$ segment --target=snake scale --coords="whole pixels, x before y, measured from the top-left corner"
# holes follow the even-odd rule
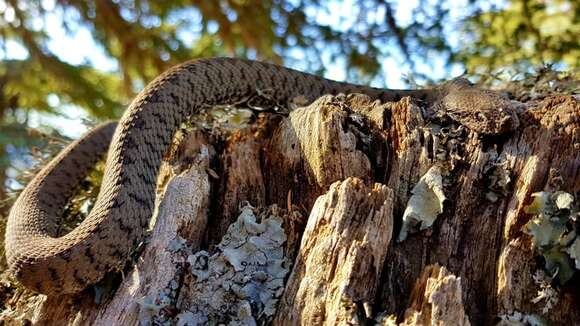
[[[118,123],[104,123],[68,146],[38,173],[22,192],[12,208],[8,220],[5,239],[6,256],[11,273],[25,286],[39,292],[49,294],[61,294],[78,292],[99,281],[107,272],[122,268],[131,254],[131,250],[142,240],[153,210],[157,174],[164,154],[171,142],[174,132],[185,119],[214,105],[238,103],[266,96],[269,102],[284,105],[299,97],[312,101],[324,94],[361,93],[382,101],[397,100],[404,96],[412,96],[432,104],[440,104],[449,112],[451,117],[481,133],[498,134],[515,128],[517,117],[507,101],[495,94],[463,83],[448,83],[430,90],[398,90],[380,89],[333,81],[298,71],[263,62],[229,58],[213,58],[190,61],[172,68],[150,83],[132,102]],[[58,219],[78,185],[107,150],[107,157],[102,185],[93,209],[80,225],[67,234],[57,237]]]

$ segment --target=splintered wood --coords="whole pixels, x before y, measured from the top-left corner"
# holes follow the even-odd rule
[[[182,163],[163,175],[164,194],[160,196],[156,222],[139,258],[117,280],[74,296],[55,298],[32,296],[18,289],[1,318],[10,323],[30,321],[37,324],[214,325],[451,325],[580,324],[580,276],[573,274],[580,255],[569,246],[576,234],[568,232],[577,221],[572,208],[561,208],[554,217],[572,216],[571,220],[559,226],[564,231],[557,248],[543,255],[532,245],[539,241],[526,225],[543,210],[556,210],[549,200],[559,194],[566,194],[558,205],[577,205],[580,191],[580,103],[573,96],[554,96],[520,106],[520,128],[509,134],[484,137],[442,116],[430,121],[417,101],[409,97],[393,103],[379,103],[361,95],[324,96],[309,106],[295,110],[287,117],[261,113],[253,126],[200,137],[202,130],[189,135],[169,157]],[[555,228],[534,231],[548,240]],[[565,272],[568,277],[563,285],[556,282]],[[532,193],[538,202],[531,210]]]
[[[350,178],[331,185],[329,192],[319,197],[314,205],[305,230],[297,259],[287,284],[274,324],[333,325],[344,323],[360,323],[366,318],[371,318],[376,288],[379,283],[384,260],[392,234],[393,225],[392,212],[393,192],[383,185],[376,184],[371,188],[365,185],[360,179]],[[364,309],[365,314],[362,320],[358,315],[360,307]]]
[[[461,279],[451,274],[443,267],[436,265],[430,265],[425,268],[417,281],[411,293],[409,304],[409,308],[405,310],[403,325],[447,325],[468,326],[470,323],[465,313],[462,298]]]

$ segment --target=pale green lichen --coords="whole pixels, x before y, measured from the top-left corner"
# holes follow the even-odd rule
[[[404,241],[407,237],[409,233],[415,231],[418,226],[421,231],[431,226],[439,214],[443,212],[443,203],[446,198],[443,189],[443,180],[441,174],[441,168],[437,166],[433,166],[421,177],[419,181],[412,190],[412,196],[410,197],[403,215],[403,224],[397,240],[399,242]]]
[[[525,225],[525,232],[531,235],[534,248],[544,259],[544,268],[551,278],[555,279],[561,284],[565,284],[574,274],[576,269],[580,268],[580,244],[577,236],[578,232],[577,227],[578,211],[574,201],[574,197],[569,193],[562,191],[548,192],[544,191],[532,194],[533,199],[532,203],[525,208],[525,212],[535,216]]]
[[[167,250],[173,253],[175,253],[182,250],[186,247],[187,244],[186,243],[187,241],[185,239],[178,235],[177,237],[173,239],[169,242]]]
[[[532,240],[533,244],[535,248],[546,248],[554,246],[560,244],[562,235],[563,235],[565,230],[565,226],[559,223],[555,223],[549,219],[538,215],[537,217],[529,221],[526,226],[527,230],[529,234],[533,235]]]
[[[533,200],[531,204],[525,207],[525,212],[528,214],[541,214],[552,209],[549,207],[550,197],[550,193],[542,191],[543,192],[537,192],[532,194],[531,196]]]
[[[236,222],[231,224],[214,254],[210,255],[207,251],[192,252],[185,239],[178,236],[168,244],[167,250],[172,253],[179,253],[179,257],[188,257],[179,263],[187,262],[187,266],[176,274],[176,278],[170,281],[167,286],[156,293],[135,300],[139,307],[139,325],[254,325],[267,323],[273,316],[277,307],[278,299],[284,290],[284,279],[289,271],[288,263],[285,258],[283,245],[286,240],[279,209],[274,207],[260,212],[258,222],[254,208],[246,204]],[[192,302],[182,303],[176,306],[177,291],[181,285],[189,287],[185,290]],[[192,283],[181,284],[181,275],[190,272],[194,277]],[[182,310],[175,316],[175,309]]]
[[[218,105],[207,111],[206,120],[202,126],[209,128],[212,126],[218,125],[222,128],[231,129],[240,129],[248,126],[249,123],[254,114],[253,110],[227,105]]]
[[[575,264],[575,268],[580,270],[580,238],[576,238],[572,245],[567,248],[566,251],[573,260],[574,258]]]
[[[177,324],[206,324],[225,323],[229,325],[255,325],[267,321],[274,315],[278,299],[281,295],[284,287],[284,278],[289,271],[284,257],[283,244],[286,240],[281,218],[273,215],[267,216],[259,223],[252,208],[246,205],[236,222],[232,224],[218,246],[218,251],[210,256],[207,252],[203,251],[190,255],[187,260],[190,266],[191,273],[197,277],[191,288],[195,302],[188,310],[179,315]]]

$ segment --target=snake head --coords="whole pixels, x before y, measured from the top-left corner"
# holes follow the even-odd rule
[[[519,120],[516,108],[511,101],[505,98],[498,93],[473,86],[470,82],[465,79],[460,78],[446,83],[441,86],[443,96],[438,106],[442,108],[447,116],[472,130],[484,135],[498,135],[513,131],[519,126]]]

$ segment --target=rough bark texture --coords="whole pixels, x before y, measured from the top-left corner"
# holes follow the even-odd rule
[[[159,203],[155,224],[140,256],[120,281],[112,277],[111,286],[103,286],[95,292],[108,294],[96,304],[93,289],[73,297],[45,298],[5,285],[2,292],[13,294],[4,303],[3,320],[11,322],[28,320],[40,324],[121,324],[173,323],[179,325],[206,323],[335,325],[333,324],[476,325],[536,320],[538,316],[551,324],[580,324],[579,276],[575,276],[564,285],[553,284],[555,303],[547,312],[545,300],[537,300],[540,287],[534,276],[544,267],[524,227],[533,216],[525,212],[533,192],[563,190],[577,197],[580,190],[580,105],[578,99],[568,96],[555,96],[526,104],[520,111],[521,126],[514,133],[485,138],[444,118],[428,122],[419,104],[409,97],[395,103],[373,102],[361,95],[323,97],[308,107],[295,110],[286,118],[264,114],[250,127],[202,137],[200,131],[189,135],[169,156],[173,162],[161,179]],[[442,209],[432,225],[401,239],[399,234],[409,210],[408,203],[422,202],[426,208]],[[438,171],[421,190],[416,186],[428,172]],[[440,190],[446,199],[440,203],[437,196],[424,192]]]
[[[404,317],[403,325],[454,325],[463,326],[470,325],[463,306],[461,280],[450,273],[443,267],[435,265],[428,265],[423,271],[412,290],[409,305],[405,312]]]
[[[393,195],[392,191],[383,185],[377,184],[370,188],[357,178],[347,178],[346,181],[334,183],[326,194],[320,196],[314,205],[305,230],[297,259],[286,286],[274,323],[278,325],[294,324],[313,325],[319,324],[334,325],[345,322],[360,323],[366,318],[372,318],[372,306],[393,229],[392,209]],[[360,308],[364,309],[364,316],[358,316]]]

